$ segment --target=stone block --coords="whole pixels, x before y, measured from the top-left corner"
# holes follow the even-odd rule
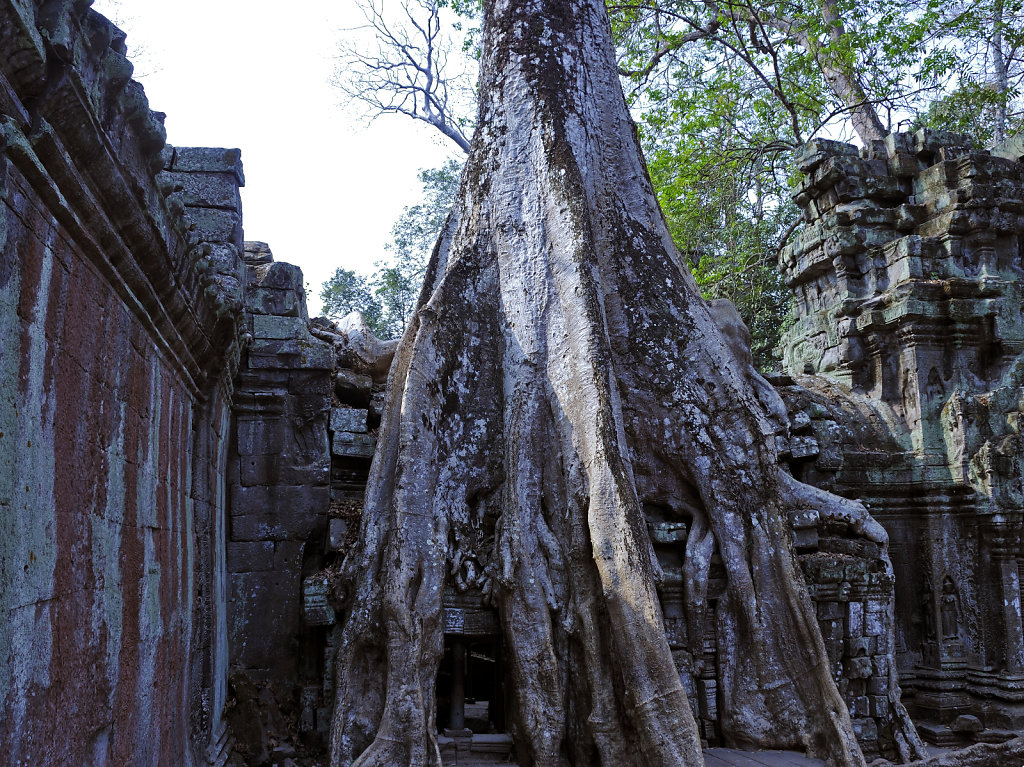
[[[328,370],[334,367],[334,349],[327,343],[311,338],[307,340],[297,339],[282,340],[278,339],[256,339],[249,346],[249,367],[256,369],[294,369],[298,368]]]
[[[304,295],[303,275],[299,267],[285,262],[274,262],[264,265],[252,267],[249,272],[250,282],[255,286],[266,289],[290,290]]]
[[[883,695],[868,696],[870,709],[869,707],[870,716],[877,718],[884,719],[888,717],[889,711],[889,704],[887,696]]]
[[[186,207],[185,212],[185,217],[188,222],[194,224],[201,240],[209,242],[220,242],[231,243],[239,247],[243,245],[242,235],[241,218],[239,214],[234,211],[194,207]]]
[[[826,601],[817,603],[817,614],[819,620],[836,620],[842,617],[843,609],[842,604],[831,601]]]
[[[279,572],[291,572],[297,574],[301,573],[305,546],[307,545],[307,541],[275,541],[274,546],[274,569]]]
[[[363,409],[349,408],[332,408],[330,418],[330,428],[336,432],[367,433],[367,425],[368,411]]]
[[[279,479],[279,453],[247,455],[238,456],[238,480],[240,485],[247,487],[273,484]]]
[[[243,257],[246,263],[250,266],[264,266],[274,262],[274,257],[268,244],[260,241],[245,241],[244,246]]]
[[[819,543],[819,535],[817,529],[813,528],[794,529],[793,544],[797,549],[814,549],[818,547]]]
[[[329,519],[328,528],[328,548],[332,551],[341,551],[345,543],[348,531],[348,526],[345,520],[338,518]]]
[[[864,635],[864,615],[863,604],[859,602],[849,602],[847,612],[847,631],[849,637],[859,637]]]
[[[819,622],[823,636],[825,641],[842,639],[844,635],[844,627],[841,620],[827,620]]]
[[[370,411],[378,418],[382,417],[384,407],[385,395],[383,391],[379,391],[372,394],[370,402]]]
[[[370,376],[356,373],[346,369],[340,369],[336,377],[336,391],[343,400],[355,400],[361,402],[368,400],[371,396],[373,381]]]
[[[307,540],[316,530],[326,526],[326,514],[329,504],[329,488],[325,486],[300,486],[260,486],[231,488],[230,497],[230,538],[234,541],[293,540]]]
[[[312,342],[312,338],[308,330],[307,323],[301,317],[268,315],[253,315],[253,335],[255,339],[300,340]]]
[[[878,737],[877,726],[876,722],[870,718],[854,718],[852,722],[855,735],[860,743],[877,741]]]
[[[844,663],[844,674],[847,678],[852,680],[861,679],[867,679],[871,677],[873,670],[871,659],[867,657],[855,657],[851,658],[847,658]]]
[[[297,637],[300,627],[299,583],[294,575],[268,572],[235,573],[230,576],[229,639],[232,662],[240,667],[263,670],[270,678],[294,679],[295,654],[281,651]]]
[[[319,573],[304,578],[302,589],[303,605],[303,617],[307,624],[320,626],[333,625],[336,619],[335,612],[328,600],[330,588],[326,576]]]
[[[973,735],[982,732],[985,728],[980,719],[976,716],[964,714],[957,717],[951,722],[949,726],[950,730],[958,734]]]
[[[865,612],[864,631],[864,636],[878,637],[883,636],[886,632],[886,625],[887,619],[885,613],[873,612]]]
[[[237,451],[240,456],[253,456],[279,453],[285,443],[289,425],[284,419],[278,418],[246,419],[239,418],[236,427],[236,439]]]
[[[304,299],[291,290],[271,288],[250,287],[246,292],[246,307],[253,313],[271,314],[283,316],[305,316],[305,304]]]
[[[199,173],[185,172],[165,172],[160,175],[168,181],[182,187],[181,198],[184,204],[189,207],[203,207],[241,211],[241,201],[237,179],[233,174],[224,172]]]
[[[274,543],[270,541],[227,542],[227,567],[229,572],[233,573],[244,572],[267,571],[274,569]]]
[[[238,483],[243,487],[273,485],[328,484],[330,475],[330,459],[325,438],[321,453],[312,461],[291,449],[281,453],[260,455],[240,456],[238,460]]]
[[[885,695],[888,690],[888,678],[875,675],[869,678],[867,682],[867,690],[869,695]]]
[[[870,716],[870,702],[868,696],[854,696],[848,701],[851,717],[866,717]]]
[[[328,372],[321,370],[300,370],[290,371],[288,379],[288,389],[291,394],[302,395],[318,395],[329,398],[333,390],[333,376]]]
[[[864,657],[872,655],[871,649],[873,644],[870,638],[864,637],[852,637],[847,640],[848,655],[852,657]]]
[[[883,655],[872,657],[872,664],[875,676],[887,678],[889,670],[889,665],[887,657]]]
[[[334,455],[342,457],[352,457],[373,458],[376,446],[376,437],[366,434],[355,434],[344,432],[336,432],[332,440],[332,451]]]
[[[231,520],[231,537],[237,541],[291,540],[304,540],[316,533],[318,529],[324,526],[325,515],[308,512],[304,514],[276,511],[233,516]]]
[[[222,172],[232,174],[238,186],[244,186],[245,182],[241,160],[241,151],[236,148],[188,147],[175,147],[170,169],[179,172],[210,172],[215,173]]]
[[[685,543],[688,536],[688,529],[686,523],[680,522],[664,522],[652,523],[648,522],[648,528],[652,542],[660,544],[672,544]]]

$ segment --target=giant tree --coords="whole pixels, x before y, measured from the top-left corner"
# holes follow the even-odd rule
[[[882,544],[886,535],[861,506],[800,484],[778,466],[774,436],[786,417],[780,399],[752,368],[734,309],[702,299],[658,207],[618,79],[609,24],[602,0],[490,0],[485,11],[477,128],[453,209],[431,258],[419,303],[394,359],[358,542],[339,572],[343,624],[337,652],[336,703],[331,735],[332,765],[440,765],[435,733],[435,682],[444,642],[443,593],[449,582],[481,589],[498,610],[514,698],[510,717],[521,765],[703,765],[697,729],[665,636],[656,586],[660,575],[645,522],[645,503],[690,526],[684,568],[691,641],[698,642],[706,611],[709,562],[717,551],[728,581],[718,607],[720,718],[727,742],[743,746],[798,747],[842,765],[863,765],[849,715],[832,679],[814,612],[791,547],[788,513],[811,508]]]

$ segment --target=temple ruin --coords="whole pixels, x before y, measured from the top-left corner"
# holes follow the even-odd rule
[[[276,763],[325,748],[332,708],[339,615],[330,573],[356,538],[394,342],[380,342],[353,316],[339,325],[307,314],[301,271],[243,236],[239,188],[245,183],[238,149],[169,147],[162,120],[132,76],[121,31],[83,2],[0,0],[0,336],[3,346],[0,386],[0,699],[0,749],[7,764],[215,765]],[[800,150],[803,182],[794,194],[805,223],[779,264],[795,297],[796,320],[783,341],[783,371],[767,377],[789,408],[778,424],[779,451],[795,478],[865,504],[890,535],[891,571],[879,547],[840,521],[802,512],[791,519],[794,543],[841,693],[867,757],[897,758],[889,709],[902,698],[924,740],[941,746],[1004,741],[1024,731],[1024,627],[1021,602],[1024,523],[1020,423],[1024,409],[1024,147],[1019,140],[990,151],[971,148],[962,136],[901,132],[866,148],[816,139]],[[514,755],[499,619],[481,588],[480,563],[467,560],[454,570],[445,595],[445,650],[436,684],[442,753],[453,764],[471,754]],[[659,592],[667,636],[706,745],[720,745],[715,607],[725,572],[712,561],[707,626],[687,626],[682,562],[690,529],[647,506],[649,537],[665,577]],[[886,609],[895,597],[895,635],[887,630]]]

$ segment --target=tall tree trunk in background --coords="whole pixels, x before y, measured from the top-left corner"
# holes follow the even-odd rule
[[[337,660],[337,699],[331,737],[332,765],[439,765],[435,731],[435,679],[443,648],[442,593],[448,583],[480,587],[499,609],[513,698],[511,721],[521,765],[701,766],[699,735],[666,639],[656,588],[661,573],[645,525],[644,504],[657,505],[669,519],[690,522],[685,564],[691,643],[699,647],[711,553],[718,549],[727,572],[727,592],[718,607],[722,727],[728,742],[738,745],[805,748],[840,765],[863,765],[846,708],[830,676],[822,639],[791,548],[787,514],[809,508],[850,520],[862,533],[884,542],[884,533],[859,506],[798,484],[777,466],[772,416],[783,404],[720,328],[689,274],[661,216],[620,87],[603,0],[490,0],[485,15],[478,126],[455,206],[431,260],[419,306],[396,355],[358,543],[339,577],[348,599]]]
[[[1004,0],[996,0],[993,7],[992,34],[989,45],[992,59],[994,78],[994,87],[1000,98],[996,108],[993,141],[999,143],[1005,140],[1006,136],[1008,76],[1003,50]]]
[[[815,55],[825,79],[833,93],[842,101],[849,111],[851,122],[855,131],[865,146],[869,146],[871,141],[885,139],[888,132],[882,122],[874,105],[870,100],[855,72],[845,63],[828,56],[823,56],[815,52],[817,45],[805,37],[805,47]],[[824,0],[822,7],[823,20],[829,25],[833,43],[839,43],[844,33],[844,26],[837,10],[835,0]]]

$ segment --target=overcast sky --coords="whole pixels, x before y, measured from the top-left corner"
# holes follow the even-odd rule
[[[311,316],[319,312],[319,286],[339,266],[369,272],[377,260],[385,257],[384,244],[402,207],[417,202],[420,188],[416,175],[420,168],[437,167],[459,150],[429,128],[401,116],[384,116],[367,126],[364,115],[330,85],[338,41],[362,20],[352,0],[295,0],[285,3],[257,0],[96,0],[92,8],[120,22],[129,34],[129,52],[140,46],[137,69],[153,109],[167,113],[168,142],[180,146],[240,147],[247,182],[243,194],[245,239],[268,241],[277,260],[301,265],[307,283]]]

